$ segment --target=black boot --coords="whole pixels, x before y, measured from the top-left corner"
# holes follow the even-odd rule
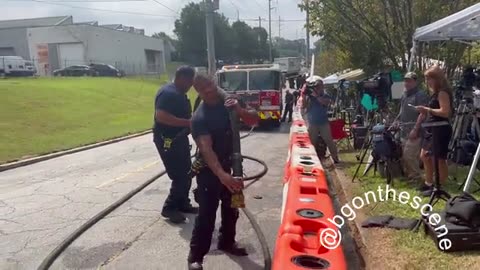
[[[169,219],[172,223],[177,224],[178,224],[182,223],[186,221],[186,219],[184,215],[178,211],[174,210],[163,210],[161,213],[162,216]]]
[[[237,243],[232,244],[234,245],[227,246],[220,244],[218,245],[218,249],[235,256],[248,256],[248,254],[245,248],[240,247]]]
[[[186,205],[188,206],[185,206],[181,208],[180,207],[180,212],[187,214],[198,214],[198,212],[199,208],[191,205]]]
[[[193,263],[189,263],[188,266],[188,270],[203,270],[203,266],[201,262],[191,262]]]

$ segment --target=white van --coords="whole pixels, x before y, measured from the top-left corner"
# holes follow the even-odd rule
[[[31,76],[35,74],[35,70],[33,62],[24,60],[21,56],[0,56],[0,74],[8,76]]]

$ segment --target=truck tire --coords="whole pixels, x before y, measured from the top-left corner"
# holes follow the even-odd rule
[[[272,127],[277,128],[278,128],[282,125],[281,124],[280,120],[271,120],[271,123],[270,123]]]

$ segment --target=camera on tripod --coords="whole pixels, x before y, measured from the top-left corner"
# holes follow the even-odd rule
[[[392,80],[389,73],[378,73],[372,77],[363,81],[357,82],[358,91],[362,94],[367,94],[373,99],[377,99],[378,105],[380,109],[386,108],[386,104],[387,98],[391,98],[391,92]]]

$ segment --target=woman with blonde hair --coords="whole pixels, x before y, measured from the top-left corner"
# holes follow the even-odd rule
[[[430,100],[427,106],[417,106],[415,107],[420,113],[414,129],[412,135],[418,135],[422,122],[430,123],[439,122],[445,122],[445,124],[435,128],[435,141],[432,132],[432,128],[427,128],[423,129],[423,139],[420,157],[423,162],[425,171],[425,183],[419,189],[423,196],[430,196],[433,190],[434,161],[436,156],[438,161],[439,179],[442,184],[448,179],[448,166],[447,161],[448,147],[452,134],[452,128],[450,122],[453,106],[452,92],[445,74],[439,66],[433,66],[424,73],[426,82],[430,93]]]

